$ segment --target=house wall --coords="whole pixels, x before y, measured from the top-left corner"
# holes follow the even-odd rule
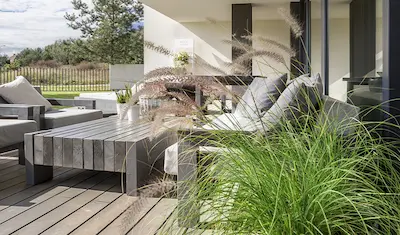
[[[205,61],[216,67],[223,67],[223,62],[231,61],[231,46],[221,41],[231,39],[231,22],[218,22],[214,23],[206,22],[188,22],[180,23],[148,7],[145,7],[145,40],[173,49],[175,39],[183,39],[185,38],[194,40],[194,53]],[[343,77],[349,76],[350,65],[349,18],[335,18],[330,20],[330,95],[335,98],[344,101],[347,99],[347,83],[342,80]],[[284,44],[290,45],[290,30],[287,24],[282,20],[255,20],[253,23],[253,34],[275,39]],[[311,66],[314,74],[321,71],[320,55],[321,57],[321,23],[320,19],[312,19],[312,61]],[[275,72],[274,70],[281,72],[287,72],[290,64],[290,57],[285,56],[286,65],[279,64],[267,59],[258,59],[253,61],[253,74],[267,76]],[[165,66],[173,66],[173,59],[148,49],[145,49],[145,73],[157,68]],[[203,75],[217,75],[218,73],[197,65],[193,65],[192,71],[194,74]],[[377,40],[377,49],[381,48],[381,40]],[[259,49],[262,45],[256,43],[252,46]],[[381,27],[379,23],[377,27],[377,32],[381,31]]]

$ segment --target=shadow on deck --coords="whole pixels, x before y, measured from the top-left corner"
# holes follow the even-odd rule
[[[161,229],[168,221],[176,207],[177,199],[167,199],[149,198],[143,201],[143,205],[139,211],[133,210],[129,207],[140,199],[136,197],[130,197],[121,193],[121,174],[62,168],[54,168],[54,180],[39,185],[33,186],[26,185],[25,178],[25,167],[18,165],[18,160],[9,154],[0,154],[0,235],[7,234],[27,234],[31,235],[38,234],[82,234],[86,235],[95,234],[109,234],[113,235],[122,234],[174,234]]]

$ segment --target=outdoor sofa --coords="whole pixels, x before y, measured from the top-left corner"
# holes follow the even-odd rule
[[[214,137],[219,136],[218,132],[224,136],[228,136],[238,131],[251,135],[257,133],[268,135],[268,128],[278,124],[283,116],[288,116],[286,111],[293,107],[294,113],[300,110],[316,114],[315,120],[318,122],[327,123],[332,130],[345,135],[352,131],[350,127],[352,122],[357,122],[359,118],[360,109],[357,107],[330,97],[322,95],[322,80],[317,74],[315,77],[302,76],[288,83],[287,77],[281,76],[271,82],[273,84],[262,84],[269,79],[256,79],[249,87],[239,104],[244,101],[248,103],[242,105],[240,112],[247,111],[247,117],[243,117],[230,113],[223,114],[213,120],[211,125],[204,125],[200,128],[187,130],[183,129],[178,131],[177,142],[165,150],[165,162],[164,169],[167,174],[177,175],[178,184],[177,193],[178,198],[179,218],[185,218],[188,213],[197,213],[200,209],[195,206],[188,198],[190,197],[189,193],[197,179],[199,172],[199,157],[210,152],[220,151],[212,143],[219,140]],[[192,227],[199,222],[199,217],[193,216],[192,221],[184,220],[179,222],[180,225],[186,227]],[[311,104],[313,110],[306,110]],[[306,90],[308,92],[300,94],[302,90]],[[302,96],[308,96],[307,102]],[[265,103],[267,109],[262,110]],[[292,112],[288,115],[297,115]],[[250,122],[248,116],[254,121]],[[296,102],[292,102],[295,97]],[[286,105],[288,109],[282,107]],[[268,113],[273,114],[268,117]]]
[[[19,149],[19,160],[20,164],[24,164],[24,153],[23,148],[24,134],[40,130],[45,130],[85,122],[102,118],[103,116],[102,111],[96,110],[96,101],[90,100],[54,99],[56,98],[46,99],[42,97],[40,87],[32,87],[26,79],[22,77],[18,77],[15,81],[8,84],[0,85],[0,153],[16,149]],[[18,98],[27,99],[29,104],[25,104],[21,102],[16,103],[8,102],[11,100],[3,97],[5,93],[8,97],[10,93]],[[67,106],[73,108],[55,109],[50,107],[53,106]],[[33,104],[35,100],[39,100],[37,104]],[[6,89],[2,89],[10,84]]]

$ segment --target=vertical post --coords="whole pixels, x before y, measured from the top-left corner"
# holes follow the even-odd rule
[[[311,4],[309,0],[300,0],[300,2],[291,2],[290,5],[291,14],[294,16],[302,27],[303,33],[301,38],[297,38],[292,31],[290,33],[291,47],[296,52],[296,56],[291,58],[291,74],[296,77],[304,73],[310,73],[311,51]]]
[[[321,49],[321,71],[324,82],[324,93],[325,95],[329,95],[329,16],[328,7],[329,1],[327,0],[321,0],[321,33],[322,31],[321,40],[321,44],[322,48]]]
[[[385,115],[384,120],[391,118],[392,123],[393,122],[399,121],[400,109],[400,102],[398,99],[400,95],[400,79],[398,79],[400,71],[399,63],[400,59],[400,29],[399,25],[400,19],[400,1],[396,0],[383,0],[383,10],[382,14],[383,26],[383,80],[382,84],[383,88],[383,103],[390,102],[388,106],[384,108],[391,116]],[[393,137],[394,134],[398,139],[399,131],[396,127],[394,130],[391,130],[389,135]],[[394,116],[398,120],[392,120]]]
[[[243,36],[247,36],[252,35],[252,4],[232,4],[232,40],[242,42],[247,44],[252,42],[243,38]],[[232,60],[234,60],[240,56],[243,52],[232,47]],[[252,62],[250,61],[246,67],[247,67],[249,71],[252,71]]]
[[[311,22],[311,4],[310,0],[305,0],[304,4],[305,18],[305,27],[304,34],[305,52],[306,50],[305,58],[304,58],[306,62],[305,65],[305,73],[310,73],[311,71],[311,27],[312,29]]]

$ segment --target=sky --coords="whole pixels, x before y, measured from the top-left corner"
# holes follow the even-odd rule
[[[67,21],[63,18],[66,12],[73,12],[71,0],[0,0],[0,54],[6,54],[11,55],[18,52],[27,47],[43,47],[50,44],[59,39],[64,39],[78,37],[80,36],[80,31],[71,30],[67,25]],[[90,3],[92,0],[84,0],[84,2]]]

